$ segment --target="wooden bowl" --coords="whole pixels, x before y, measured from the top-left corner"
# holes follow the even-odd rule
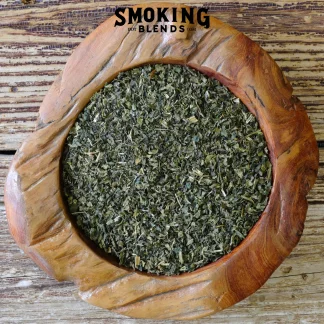
[[[300,101],[292,95],[292,88],[273,59],[255,43],[240,32],[214,18],[210,17],[210,28],[204,28],[195,21],[194,26],[185,23],[185,27],[196,27],[194,31],[167,33],[142,33],[127,30],[131,25],[114,27],[115,15],[103,23],[81,43],[68,60],[63,72],[56,79],[41,105],[36,131],[24,141],[14,158],[7,179],[5,191],[6,210],[11,233],[20,247],[46,272],[58,280],[73,280],[78,287],[81,298],[90,303],[131,317],[163,319],[191,319],[206,316],[235,304],[260,288],[274,271],[289,254],[300,239],[307,210],[306,195],[315,182],[318,166],[318,150],[314,134],[306,112]],[[268,204],[260,219],[243,242],[230,253],[217,261],[190,273],[170,277],[151,275],[120,267],[109,260],[84,240],[71,222],[62,197],[60,178],[60,160],[64,143],[71,127],[91,96],[120,72],[148,63],[172,63],[186,65],[218,80],[230,89],[248,108],[257,118],[266,138],[273,168],[273,186]],[[150,7],[167,7],[171,4],[146,4],[141,8]],[[183,5],[171,6],[180,9]]]

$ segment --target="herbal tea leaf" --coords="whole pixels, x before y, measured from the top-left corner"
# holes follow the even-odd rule
[[[81,230],[103,250],[116,256],[122,265],[153,273],[169,275],[192,271],[218,259],[228,253],[242,241],[259,218],[267,203],[271,187],[271,165],[265,140],[256,119],[234,95],[217,81],[187,67],[157,64],[137,68],[121,73],[110,83],[94,94],[68,135],[62,159],[63,177],[63,187],[69,209]]]

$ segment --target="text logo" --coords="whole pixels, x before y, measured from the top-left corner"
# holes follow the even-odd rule
[[[173,32],[177,31],[181,32],[185,32],[185,25],[180,24],[194,24],[195,19],[198,24],[205,28],[210,28],[210,18],[207,14],[208,10],[207,8],[200,8],[196,10],[193,8],[158,8],[154,9],[150,7],[146,8],[117,8],[115,12],[117,19],[114,26],[123,26],[126,24],[137,25],[129,28],[130,31],[149,32],[165,32],[169,31]],[[157,24],[150,27],[149,25],[144,26],[143,23],[153,23],[152,22],[163,24]],[[163,23],[178,23],[173,25]],[[189,27],[191,31],[194,29]]]

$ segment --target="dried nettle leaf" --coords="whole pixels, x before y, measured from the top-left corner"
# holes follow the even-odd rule
[[[68,135],[62,160],[64,191],[69,209],[81,230],[102,249],[118,257],[120,264],[152,273],[169,275],[192,271],[217,259],[228,253],[242,241],[259,218],[267,203],[271,187],[271,168],[266,143],[256,119],[234,95],[217,81],[189,68],[176,65],[161,65],[157,64],[137,68],[121,73],[92,97]]]

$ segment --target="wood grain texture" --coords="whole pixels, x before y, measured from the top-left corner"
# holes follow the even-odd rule
[[[8,1],[0,2],[0,150],[16,150],[25,138],[34,128],[39,106],[55,77],[63,67],[68,57],[80,41],[111,14],[115,5],[126,4],[122,1],[37,1],[36,6],[22,6],[19,1]],[[271,55],[285,72],[294,88],[294,92],[303,102],[311,119],[318,140],[324,140],[323,123],[323,97],[324,89],[323,62],[324,54],[323,35],[324,27],[322,23],[324,8],[324,1],[247,1],[239,3],[231,0],[212,3],[212,14],[242,31],[262,45]],[[322,248],[324,244],[324,182],[323,154],[321,154],[321,165],[317,182],[309,195],[310,205],[303,235],[297,247],[260,290],[245,300],[228,309],[195,323],[320,323],[323,317],[324,295],[324,252]],[[90,306],[79,300],[73,283],[58,283],[39,270],[30,259],[20,252],[8,232],[4,209],[1,204],[5,174],[12,157],[0,154],[0,281],[4,283],[0,288],[0,321],[5,323],[20,322],[43,323],[45,318],[47,322],[74,323],[151,323],[151,320],[131,320],[111,312]],[[203,5],[195,0],[191,3]],[[153,321],[160,324],[165,321]]]
[[[315,184],[307,196],[308,203],[313,205],[318,204],[320,205],[323,204],[324,198],[324,147],[319,149],[319,169],[317,179]],[[4,190],[5,180],[11,163],[13,158],[13,155],[0,154],[0,204],[4,204]],[[324,211],[324,205],[323,207],[323,213]],[[324,263],[323,268],[324,270]]]
[[[0,149],[16,150],[27,134],[33,131],[39,107],[52,82],[63,67],[72,51],[82,40],[88,34],[114,12],[115,6],[136,3],[136,1],[78,1],[74,0],[62,1],[38,1],[34,6],[24,6],[18,1],[1,1],[0,13]],[[247,1],[243,2],[229,1],[203,3],[196,1],[186,1],[186,3],[208,6],[211,14],[228,23],[260,44],[265,50],[269,52],[284,71],[294,88],[294,94],[298,96],[305,105],[312,122],[317,139],[324,140],[324,117],[323,113],[324,105],[324,23],[324,1]]]
[[[263,287],[250,297],[228,309],[204,319],[191,322],[195,324],[202,323],[308,323],[320,323],[324,313],[324,207],[320,205],[310,205],[306,219],[304,232],[298,245],[291,254],[273,274]],[[134,320],[87,304],[79,299],[74,284],[69,282],[58,282],[48,276],[35,265],[18,247],[8,232],[4,206],[0,204],[0,264],[1,268],[0,277],[1,282],[0,293],[1,323],[44,323],[44,319],[50,323],[105,323],[160,324],[166,321]],[[182,323],[177,321],[168,321],[167,323]]]
[[[135,318],[175,319],[186,320],[208,316],[236,303],[250,295],[260,288],[298,242],[302,233],[307,207],[306,195],[315,182],[318,165],[318,150],[314,134],[303,105],[292,93],[292,87],[269,55],[243,34],[213,17],[209,30],[197,24],[195,32],[167,34],[130,32],[127,25],[114,29],[115,18],[106,21],[90,34],[72,54],[62,72],[52,85],[41,106],[36,131],[25,140],[16,154],[8,175],[5,191],[6,208],[10,231],[21,248],[45,271],[58,280],[72,280],[77,284],[81,298],[91,304]],[[78,115],[92,95],[121,71],[150,62],[183,64],[194,68],[220,81],[242,100],[258,120],[268,144],[273,170],[273,187],[268,204],[259,221],[241,244],[229,254],[217,261],[191,273],[172,277],[148,275],[119,267],[111,263],[84,241],[71,223],[61,196],[59,160],[66,136]]]

